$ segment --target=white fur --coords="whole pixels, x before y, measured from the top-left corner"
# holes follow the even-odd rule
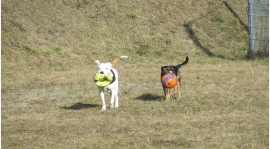
[[[109,91],[111,96],[110,104],[110,108],[113,109],[113,108],[117,108],[119,107],[118,100],[118,73],[113,67],[112,69],[112,64],[108,62],[106,63],[102,63],[98,60],[94,61],[98,64],[98,73],[102,73],[106,76],[109,74],[115,77],[115,81],[111,84],[107,86],[104,88],[99,87],[99,94],[102,100],[102,109],[100,110],[106,110],[106,105],[105,100],[104,91]],[[114,73],[114,74],[110,71],[112,70]]]
[[[121,58],[128,58],[128,56],[121,56]]]

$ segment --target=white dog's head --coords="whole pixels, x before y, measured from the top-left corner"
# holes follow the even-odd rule
[[[111,73],[112,64],[109,62],[105,63],[101,63],[99,60],[94,61],[98,64],[98,73],[103,74],[106,76]]]

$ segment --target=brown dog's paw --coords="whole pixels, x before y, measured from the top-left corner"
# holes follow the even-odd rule
[[[171,95],[173,99],[176,99],[176,95],[174,94],[172,95]]]

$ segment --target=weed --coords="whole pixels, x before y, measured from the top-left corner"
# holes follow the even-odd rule
[[[223,23],[224,21],[225,20],[220,17],[215,17],[217,18],[212,18],[211,20],[212,22]]]
[[[145,55],[149,52],[148,49],[149,51],[149,46],[148,45],[140,44],[138,49],[136,53],[141,56],[144,55]]]
[[[131,14],[127,16],[133,20],[135,20],[139,17],[135,16],[137,15]]]
[[[143,14],[141,13],[137,13],[133,14],[129,14],[127,15],[128,17],[129,18],[133,20],[137,20],[143,17]]]
[[[172,43],[173,42],[169,39],[166,39],[165,41],[166,45],[171,45]]]
[[[54,51],[58,53],[62,50],[58,47],[57,47],[53,49],[55,50]]]
[[[238,21],[234,20],[233,21],[232,20],[230,24],[234,27],[235,27],[239,24]]]
[[[23,50],[30,54],[34,54],[34,55],[39,53],[37,51],[33,49],[28,46],[23,46]]]
[[[156,56],[161,57],[163,55],[162,52],[158,51],[156,51],[155,54]]]
[[[169,59],[170,57],[170,60],[172,60],[176,58],[176,55],[170,55]]]

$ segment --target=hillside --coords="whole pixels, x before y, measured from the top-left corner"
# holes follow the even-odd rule
[[[165,0],[130,1],[120,0],[56,0],[50,1],[15,0],[11,1],[2,1],[1,23],[2,47],[1,54],[2,64],[2,148],[160,148],[268,148],[268,82],[268,58],[251,60],[246,59],[248,44],[246,0],[228,0],[224,1],[210,0]],[[101,102],[92,78],[96,71],[95,60],[110,61],[120,55],[126,55],[130,58],[118,62],[116,67],[120,75],[120,108],[101,112]],[[160,82],[160,67],[164,65],[178,64],[184,61],[187,55],[190,59],[189,63],[180,70],[183,78],[182,99],[178,101],[173,99],[168,102],[164,101],[163,92]],[[105,97],[109,104],[109,96]]]
[[[154,56],[161,59],[165,57],[175,56],[174,52],[183,57],[187,55],[202,56],[212,53],[215,56],[227,59],[235,59],[244,57],[247,52],[247,33],[244,26],[239,23],[239,19],[247,24],[246,1],[227,1],[228,5],[241,17],[236,19],[233,15],[222,1],[180,1],[177,3],[173,1],[132,1],[128,2],[122,1],[95,1],[79,0],[77,1],[55,1],[51,2],[37,1],[24,1],[2,2],[2,46],[3,64],[8,64],[13,63],[12,59],[15,57],[19,65],[34,65],[38,64],[43,66],[52,65],[56,67],[61,67],[77,65],[83,65],[91,62],[97,58],[102,58],[106,59],[121,54],[131,55],[138,58]],[[25,61],[26,57],[31,57],[32,61]],[[198,42],[194,44],[194,37]]]
[[[78,68],[84,66],[93,67],[95,59],[104,59],[104,61],[109,61],[115,57],[122,54],[131,56],[129,63],[159,63],[164,64],[177,63],[187,55],[191,57],[194,63],[204,63],[207,56],[230,60],[244,59],[247,53],[248,45],[247,30],[239,22],[247,22],[246,6],[246,1],[226,1],[227,5],[222,1],[180,1],[177,3],[173,1],[132,1],[128,2],[122,1],[95,1],[80,0],[76,1],[55,1],[51,2],[37,1],[24,1],[2,2],[2,77],[16,75],[21,76],[21,72],[25,74],[35,71],[62,70],[67,70],[71,68]],[[239,18],[235,18],[228,6],[236,13],[238,14]],[[2,85],[7,84],[4,80]]]

